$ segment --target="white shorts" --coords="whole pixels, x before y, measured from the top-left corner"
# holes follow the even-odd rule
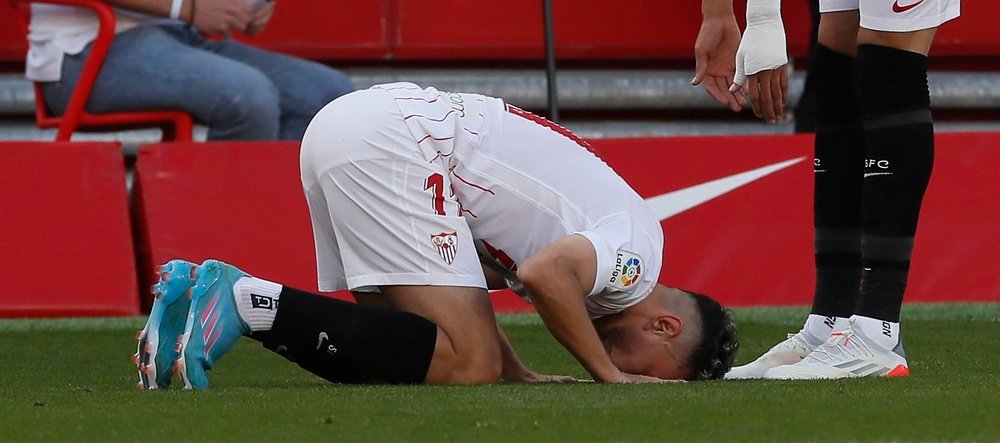
[[[436,285],[486,288],[486,282],[469,227],[463,217],[442,215],[459,213],[448,173],[440,163],[430,163],[409,131],[394,100],[384,90],[368,89],[342,96],[326,106],[312,120],[303,139],[300,156],[301,177],[312,221],[318,269],[319,289],[324,292],[345,289],[364,292],[378,292],[381,285]]]
[[[820,12],[823,13],[856,10],[860,10],[860,26],[866,29],[890,32],[909,32],[938,27],[942,24],[960,16],[960,0],[819,0]]]

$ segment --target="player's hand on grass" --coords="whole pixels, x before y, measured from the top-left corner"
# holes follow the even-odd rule
[[[749,96],[755,115],[771,123],[777,123],[783,116],[788,94],[788,76],[786,46],[786,40],[781,17],[779,0],[750,0],[747,4],[747,26],[735,57],[736,73],[730,91],[734,93],[742,89],[743,93]]]
[[[619,383],[632,384],[664,383],[682,382],[684,380],[668,380],[662,379],[655,377],[638,374],[631,374],[622,372],[623,378]]]
[[[708,1],[703,8],[704,18],[695,45],[696,74],[692,82],[693,87],[704,84],[706,92],[717,101],[735,111],[739,112],[746,103],[745,98],[740,94],[736,94],[730,91],[736,69],[736,52],[740,42],[740,32],[729,1],[727,10],[724,4],[721,10],[711,9]]]
[[[193,3],[194,7],[192,25],[204,34],[228,36],[233,30],[242,31],[246,29],[254,16],[254,3],[247,1],[213,0],[200,0]]]
[[[569,383],[582,382],[586,381],[571,376],[542,374],[530,370],[512,377],[505,377],[505,381],[523,383]]]
[[[597,381],[607,383],[632,384],[664,383],[684,382],[684,380],[671,380],[661,379],[656,377],[639,374],[632,374],[621,371],[617,371],[615,376],[599,380],[595,379]]]

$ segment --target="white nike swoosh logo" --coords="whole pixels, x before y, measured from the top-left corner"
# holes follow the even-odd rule
[[[798,163],[806,159],[808,157],[799,157],[729,176],[648,198],[645,200],[656,217],[661,221],[716,198],[770,174]]]

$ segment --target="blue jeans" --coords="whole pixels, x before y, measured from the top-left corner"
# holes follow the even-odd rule
[[[311,118],[332,99],[356,89],[343,73],[320,64],[251,47],[229,39],[214,41],[205,38],[192,28],[181,24],[159,24],[138,27],[116,35],[86,107],[89,112],[98,113],[157,109],[182,110],[192,115],[196,121],[209,127],[208,138],[212,140],[300,140]],[[90,49],[89,45],[81,54],[64,56],[61,81],[46,83],[43,88],[46,102],[54,114],[63,114]]]

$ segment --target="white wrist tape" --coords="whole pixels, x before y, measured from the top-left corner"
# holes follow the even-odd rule
[[[172,19],[178,19],[183,5],[183,0],[172,0],[169,17]]]
[[[746,16],[747,20],[747,26],[738,49],[736,59],[736,75],[734,79],[734,83],[741,86],[745,85],[746,77],[765,70],[775,69],[787,64],[786,41],[780,9],[780,0],[748,0]]]

